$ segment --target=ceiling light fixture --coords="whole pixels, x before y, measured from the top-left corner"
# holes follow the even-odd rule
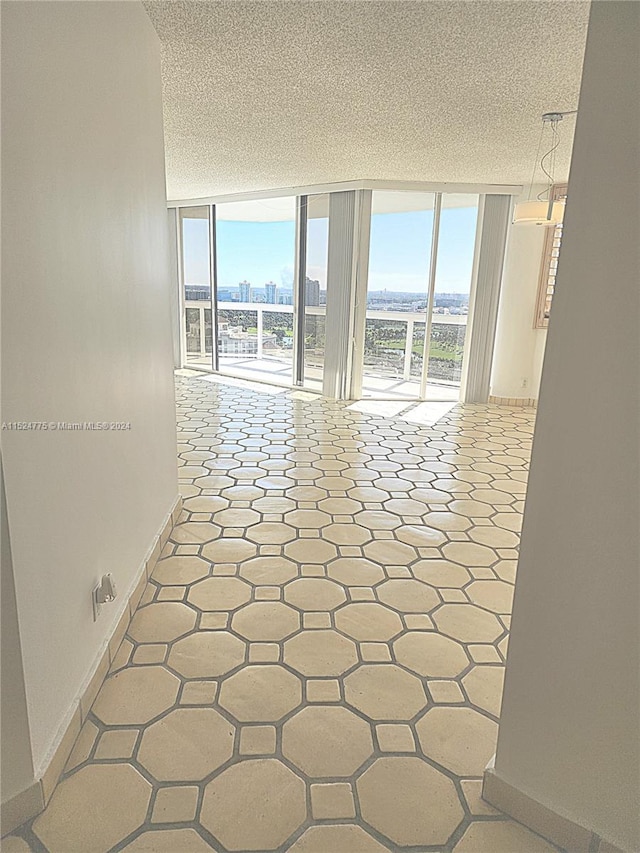
[[[526,224],[549,225],[561,222],[564,214],[565,200],[554,200],[553,190],[556,160],[556,151],[560,143],[560,136],[558,128],[559,123],[565,116],[576,114],[577,110],[552,112],[543,114],[541,131],[529,189],[528,200],[515,205],[513,224]],[[535,200],[531,199],[539,156],[546,127],[550,127],[551,134],[550,147],[540,160],[540,168],[546,177],[547,181],[547,188],[540,193]]]

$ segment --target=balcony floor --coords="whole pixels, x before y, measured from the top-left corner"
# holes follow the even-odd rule
[[[285,361],[279,358],[250,358],[225,355],[220,357],[220,370],[223,374],[256,382],[267,382],[289,387],[292,380],[292,361]],[[369,399],[418,399],[420,392],[420,381],[409,380],[377,374],[370,370],[363,377],[362,397]],[[437,401],[459,401],[459,388],[456,384],[427,383],[427,399]],[[322,367],[307,367],[305,373],[305,388],[320,393],[322,389]],[[188,366],[211,369],[211,356],[189,355],[187,359]]]
[[[380,853],[407,849],[462,853],[550,853],[554,846],[488,806],[480,797],[481,775],[495,748],[521,520],[534,419],[533,410],[427,403],[333,402],[313,394],[204,376],[177,376],[179,476],[185,511],[165,547],[48,808],[6,849],[59,852],[204,853],[211,850],[307,853]]]

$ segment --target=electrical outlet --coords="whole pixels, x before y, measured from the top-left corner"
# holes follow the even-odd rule
[[[101,587],[99,583],[92,591],[93,620],[95,622],[98,618],[101,612],[102,605],[99,601]]]
[[[528,384],[528,380],[527,378],[523,378],[521,384],[522,389],[527,388]]]
[[[117,594],[114,580],[110,573],[103,575],[99,584],[92,590],[93,620],[97,621],[103,605],[108,602],[115,600]]]

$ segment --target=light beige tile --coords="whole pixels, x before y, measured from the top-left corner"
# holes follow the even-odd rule
[[[343,707],[314,705],[301,710],[284,724],[282,734],[282,750],[285,757],[310,777],[344,777],[352,775],[374,751],[370,726],[362,719]]]
[[[462,678],[462,683],[472,704],[487,711],[497,717],[500,713],[502,695],[504,680],[504,666],[476,666]]]
[[[274,586],[263,586],[257,588],[255,591],[255,600],[262,600],[270,601],[275,600],[280,600],[282,593],[281,588]]]
[[[422,614],[406,614],[404,620],[408,630],[434,630],[434,625],[433,620],[429,616]]]
[[[424,753],[440,764],[457,774],[463,776],[481,776],[495,751],[498,725],[470,708],[437,706],[430,709],[416,724],[416,729],[420,743]]]
[[[492,643],[504,632],[496,616],[471,604],[445,604],[433,613],[433,619],[439,631],[446,635],[463,642]]]
[[[194,786],[171,786],[158,789],[151,817],[152,823],[174,823],[191,821],[195,819],[199,789]]]
[[[159,589],[157,593],[156,600],[160,602],[165,601],[182,601],[186,598],[187,588],[182,586],[164,586]]]
[[[139,733],[137,729],[119,729],[117,730],[110,730],[103,733],[98,742],[95,754],[95,759],[125,759],[130,758],[133,752]]]
[[[266,664],[248,666],[223,681],[217,702],[240,722],[276,722],[299,705],[302,699],[302,687],[300,679],[281,666]]]
[[[388,853],[388,848],[382,845],[360,827],[352,824],[332,825],[312,826],[306,830],[294,844],[288,848],[288,853],[340,853]]]
[[[311,629],[325,629],[331,627],[331,615],[327,612],[311,612],[303,614],[303,627],[308,630]]]
[[[301,623],[300,614],[289,606],[281,602],[254,602],[244,607],[233,615],[231,624],[234,631],[250,641],[261,641],[272,642],[282,640],[298,631]]]
[[[427,613],[440,603],[440,598],[434,589],[417,580],[409,579],[392,579],[384,582],[376,588],[377,596],[381,602],[403,613]]]
[[[346,601],[346,595],[344,589],[336,582],[323,578],[314,578],[306,577],[294,580],[286,585],[284,592],[285,601],[298,609],[312,611],[331,611]]]
[[[143,665],[147,664],[162,663],[166,656],[168,648],[167,644],[146,644],[138,647],[134,652],[133,657],[133,663]]]
[[[211,848],[193,828],[156,831],[145,831],[123,849],[128,853],[178,853],[211,853]]]
[[[175,676],[159,665],[123,669],[110,676],[105,682],[93,706],[93,712],[105,725],[142,725],[173,705],[176,699],[180,682]]]
[[[326,784],[312,784],[310,788],[312,815],[315,820],[330,819],[350,819],[356,816],[353,793],[350,783],[328,783]]]
[[[511,613],[513,598],[514,587],[509,583],[498,580],[475,580],[466,588],[466,592],[473,603],[499,614],[507,614]]]
[[[145,729],[138,752],[138,761],[159,781],[200,781],[227,761],[231,756],[233,749],[234,727],[216,711],[210,708],[178,708]]]
[[[228,614],[223,612],[206,612],[201,615],[200,622],[200,630],[224,630],[228,627],[229,618]]]
[[[144,821],[152,789],[150,784],[131,765],[125,764],[86,765],[59,784],[46,810],[33,823],[34,832],[51,853],[85,853],[90,850],[108,850],[136,829]]]
[[[468,667],[469,661],[462,645],[452,639],[435,632],[419,632],[406,632],[394,641],[393,646],[394,653],[398,662],[422,676],[440,678],[454,677],[458,675]]]
[[[502,659],[496,649],[495,646],[486,644],[468,644],[467,649],[470,656],[475,663],[501,663]]]
[[[362,643],[360,646],[360,651],[363,662],[386,662],[391,661],[391,656],[389,648],[385,643]]]
[[[415,577],[424,582],[436,587],[449,588],[457,588],[462,587],[470,581],[471,577],[466,568],[446,560],[438,559],[419,560],[412,567],[412,571]]]
[[[181,603],[165,603],[153,603],[135,612],[128,629],[128,634],[135,641],[141,643],[162,643],[170,642],[181,636],[186,634],[194,628],[196,620],[196,614],[194,610]]]
[[[240,731],[240,739],[239,750],[241,755],[270,755],[274,753],[276,749],[276,729],[272,726],[243,726]]]
[[[356,664],[358,659],[355,643],[335,631],[329,630],[315,630],[301,632],[284,643],[284,662],[305,676],[339,676]]]
[[[444,844],[464,816],[452,781],[417,757],[399,757],[392,756],[377,759],[356,782],[362,815],[365,821],[399,846],[423,846]],[[425,808],[425,803],[429,803],[429,809]]]
[[[387,752],[416,753],[416,745],[414,736],[410,726],[403,724],[379,724],[375,726],[380,751]]]
[[[197,632],[181,639],[172,646],[168,659],[168,665],[186,678],[213,678],[221,676],[238,666],[244,661],[246,647],[244,643],[229,632],[217,631],[213,632]]]
[[[356,640],[363,641],[387,641],[402,631],[402,623],[399,615],[394,611],[380,604],[365,602],[361,603],[351,603],[341,608],[335,615],[335,624],[339,630]]]
[[[300,826],[306,818],[306,790],[304,782],[277,759],[248,759],[230,767],[208,784],[205,790],[200,819],[203,826],[215,835],[228,850],[238,851],[278,849]],[[260,802],[260,809],[254,806]]]
[[[224,611],[233,610],[248,602],[251,597],[251,586],[245,581],[235,577],[210,577],[196,583],[189,590],[187,598],[188,602],[205,611]]]
[[[426,698],[421,682],[414,676],[394,664],[364,664],[347,676],[344,681],[345,699],[348,704],[361,711],[373,720],[410,720],[426,705]]]
[[[214,681],[192,681],[184,683],[180,699],[180,704],[185,705],[212,705],[215,700],[218,689],[218,682]]]
[[[439,704],[450,704],[463,703],[465,698],[457,682],[449,680],[428,680],[427,686],[433,702]]]
[[[340,701],[341,696],[340,689],[340,683],[336,680],[331,679],[313,680],[311,679],[306,682],[306,698],[308,703],[334,703]]]
[[[552,845],[514,821],[484,821],[472,823],[465,832],[454,848],[455,853],[515,853],[552,853],[555,849]]]
[[[249,647],[249,663],[273,663],[278,662],[280,655],[280,647],[275,643],[251,643]]]

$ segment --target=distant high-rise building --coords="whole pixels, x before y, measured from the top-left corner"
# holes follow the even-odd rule
[[[307,306],[320,306],[320,284],[318,280],[313,280],[307,277],[305,283],[305,301]]]
[[[265,286],[266,299],[266,303],[271,304],[276,304],[276,297],[277,285],[273,282],[268,282]]]
[[[293,298],[292,291],[280,291],[277,295],[277,304],[284,305],[293,305]]]
[[[240,298],[240,302],[245,303],[251,302],[251,286],[249,282],[245,280],[245,281],[239,283]]]

